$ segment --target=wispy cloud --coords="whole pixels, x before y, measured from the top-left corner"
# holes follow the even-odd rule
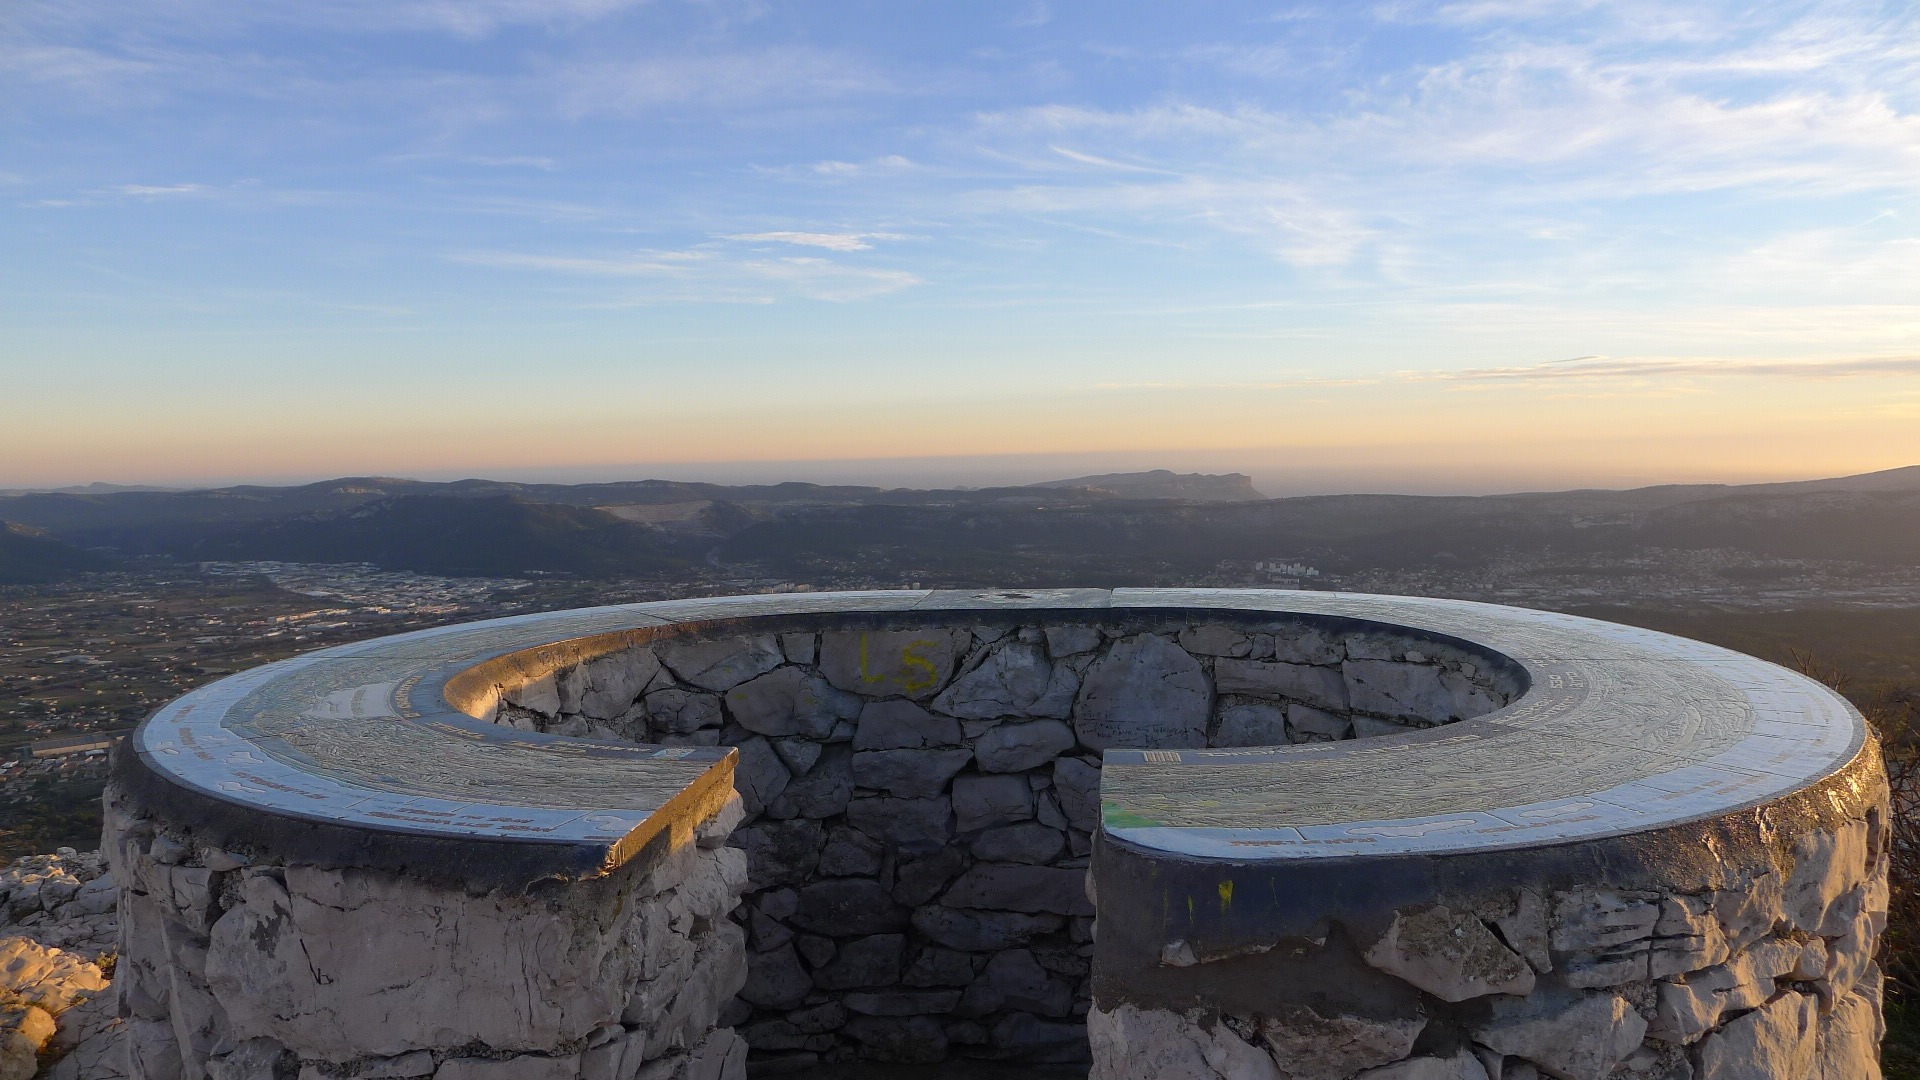
[[[833,233],[790,231],[770,231],[753,233],[725,234],[722,239],[745,242],[775,243],[822,248],[838,252],[847,252],[869,250],[874,246],[868,240],[896,240],[905,238],[898,234],[879,232],[855,233]]]
[[[1335,378],[1309,376],[1253,381],[1142,381],[1097,383],[1097,390],[1129,390],[1269,391],[1319,387],[1344,387],[1426,383],[1457,384],[1519,384],[1556,382],[1673,381],[1700,378],[1748,378],[1814,380],[1920,377],[1920,354],[1864,357],[1794,359],[1687,357],[1622,357],[1588,356],[1533,364],[1437,370],[1405,370],[1370,376]]]
[[[181,183],[168,185],[123,184],[107,189],[111,193],[127,196],[150,198],[197,196],[207,194],[209,190],[205,185],[194,183]]]

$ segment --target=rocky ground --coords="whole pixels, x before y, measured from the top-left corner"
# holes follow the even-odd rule
[[[118,1080],[124,1075],[112,1050],[121,1028],[109,988],[115,962],[118,934],[116,908],[119,892],[100,853],[61,848],[57,853],[16,859],[0,873],[0,1080],[27,1080],[40,1074],[52,1080]]]

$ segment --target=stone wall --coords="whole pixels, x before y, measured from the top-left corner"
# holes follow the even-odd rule
[[[755,1073],[856,1058],[919,1063],[960,1056],[1044,1062],[1086,1061],[1093,921],[1084,881],[1097,830],[1101,752],[1110,746],[1180,748],[1317,742],[1398,733],[1480,715],[1504,705],[1521,687],[1497,657],[1433,638],[1296,619],[1196,622],[1133,619],[1098,623],[969,625],[879,624],[868,629],[674,637],[570,666],[508,692],[494,719],[531,730],[651,743],[735,746],[747,820],[732,842],[748,854],[747,902],[734,914],[750,945],[750,979],[725,1016],[752,1046]]]
[[[120,954],[114,983],[124,1027],[125,1075],[132,1080],[307,1080],[347,1077],[469,1080],[742,1080],[746,1045],[718,1017],[746,979],[744,930],[728,918],[746,884],[746,856],[723,843],[740,813],[737,797],[694,826],[695,841],[649,853],[600,878],[537,884],[523,892],[465,887],[458,881],[371,870],[283,862],[268,851],[216,845],[173,822],[155,820],[109,789],[106,834],[119,892]]]
[[[1095,1008],[1089,1018],[1099,1080],[1878,1080],[1882,976],[1873,959],[1887,916],[1887,790],[1872,753],[1821,793],[1653,834],[1518,853],[1370,862],[1361,867],[1170,866],[1161,858],[1108,843],[1101,852],[1102,889],[1137,897],[1146,888],[1216,900],[1223,878],[1238,888],[1275,890],[1296,900],[1287,916],[1255,911],[1234,925],[1201,932],[1233,938],[1230,948],[1192,940],[1192,927],[1132,904],[1102,905]]]

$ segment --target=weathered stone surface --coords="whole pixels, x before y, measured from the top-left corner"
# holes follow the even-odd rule
[[[935,986],[964,987],[973,982],[976,972],[972,954],[949,949],[931,947],[923,949],[901,977],[901,982],[908,986]]]
[[[52,1014],[35,1005],[18,1000],[0,1003],[0,1080],[32,1080],[38,1070],[37,1056],[56,1033],[56,1024]]]
[[[841,631],[824,633],[821,638],[820,670],[835,687],[872,697],[903,696],[921,701],[932,696],[950,679],[956,663],[970,643],[971,636],[965,629],[930,629],[922,631]]]
[[[579,1054],[553,1057],[543,1055],[521,1055],[506,1059],[463,1057],[444,1060],[434,1074],[435,1080],[575,1080],[579,1074]]]
[[[1420,1015],[1403,1015],[1378,1018],[1327,1010],[1325,1014],[1307,1006],[1279,1003],[1259,1025],[1260,1037],[1277,1061],[1286,1061],[1289,1080],[1344,1080],[1357,1071],[1407,1057],[1427,1021]]]
[[[1218,691],[1223,694],[1248,694],[1271,697],[1280,697],[1330,711],[1343,712],[1348,708],[1347,685],[1340,671],[1332,668],[1288,663],[1222,659],[1215,663],[1215,675]]]
[[[814,871],[825,839],[825,830],[817,820],[794,819],[783,821],[763,821],[736,831],[731,839],[733,845],[746,851],[748,858],[749,888],[756,891],[788,884],[801,884]]]
[[[947,795],[928,798],[911,799],[887,797],[864,798],[853,801],[847,809],[849,823],[867,834],[890,844],[907,854],[926,854],[943,847],[954,835],[952,800]]]
[[[1003,775],[965,775],[954,780],[952,800],[957,832],[966,833],[997,825],[1032,819],[1034,803],[1032,790],[1023,776]]]
[[[1010,1008],[1051,1017],[1063,1017],[1069,1014],[1073,996],[1071,986],[1042,967],[1029,949],[1010,949],[993,955],[966,994],[978,1015]]]
[[[773,634],[740,638],[725,638],[708,641],[671,640],[655,646],[654,650],[663,664],[682,680],[709,691],[724,692],[745,681],[780,666],[785,659]]]
[[[1208,1030],[1178,1014],[1162,1010],[1141,1009],[1127,1003],[1110,1012],[1094,1009],[1087,1015],[1087,1034],[1093,1049],[1094,1064],[1089,1080],[1288,1080],[1268,1054],[1250,1046],[1221,1023]]]
[[[637,700],[644,689],[659,673],[661,664],[649,649],[634,648],[596,658],[585,665],[586,686],[581,696],[580,713],[588,717],[606,720],[618,718]]]
[[[1076,739],[1072,728],[1061,720],[1044,719],[1029,722],[1001,724],[976,739],[973,752],[980,771],[990,773],[1020,772],[1047,764],[1075,747]]]
[[[815,983],[822,989],[833,990],[891,985],[900,978],[906,937],[897,933],[883,933],[860,938],[842,943],[831,961],[821,966],[814,974]]]
[[[770,740],[771,744],[792,775],[799,776],[808,773],[821,757],[825,749],[821,743],[805,737],[789,737]]]
[[[1190,654],[1240,658],[1248,656],[1252,648],[1251,637],[1240,630],[1216,624],[1205,624],[1183,630],[1178,637],[1178,644]]]
[[[981,863],[963,873],[940,899],[945,907],[1069,915],[1090,915],[1095,912],[1085,890],[1085,871],[1076,869]]]
[[[0,938],[0,999],[13,998],[38,1007],[56,1016],[107,987],[109,983],[96,964],[60,949],[47,947],[25,937]]]
[[[800,928],[829,935],[878,934],[904,929],[908,921],[908,910],[896,904],[887,889],[873,879],[850,878],[814,882],[799,889],[799,908],[787,922]]]
[[[1319,665],[1338,665],[1348,657],[1344,642],[1339,635],[1312,627],[1294,627],[1277,632],[1273,635],[1272,658],[1284,663]]]
[[[854,753],[852,763],[854,781],[858,787],[883,790],[900,797],[929,797],[941,794],[950,780],[972,760],[972,752],[962,748],[950,749],[859,750]]]
[[[1214,746],[1225,747],[1284,745],[1289,741],[1287,729],[1287,715],[1285,707],[1276,703],[1243,701],[1226,706],[1221,711],[1216,733],[1209,743]]]
[[[1865,877],[1867,837],[1866,822],[1856,820],[1847,822],[1835,831],[1814,830],[1801,837],[1796,846],[1793,869],[1786,880],[1783,895],[1784,915],[1800,930],[1821,934],[1830,907]]]
[[[1290,740],[1297,742],[1346,739],[1354,736],[1353,723],[1347,716],[1332,713],[1310,706],[1294,703],[1286,707]]]
[[[792,775],[766,738],[756,736],[739,743],[739,756],[734,775],[736,789],[742,798],[745,809],[749,815],[760,813],[786,790]]]
[[[1450,718],[1452,697],[1442,682],[1440,669],[1431,666],[1372,660],[1350,660],[1342,668],[1347,687],[1349,703],[1352,709],[1393,717],[1401,717],[1441,724]]]
[[[965,861],[958,851],[950,847],[943,847],[924,858],[905,860],[896,867],[894,897],[901,903],[916,907],[933,899],[965,866]]]
[[[1093,832],[1099,827],[1099,785],[1100,769],[1079,759],[1062,757],[1055,762],[1053,776],[1053,790],[1058,798],[1060,807],[1074,828],[1086,832]]]
[[[1146,748],[1203,747],[1213,691],[1202,667],[1192,656],[1156,635],[1144,634],[1123,639],[1090,667],[1083,681],[1075,711],[1075,730],[1081,743],[1098,751],[1113,747]]]
[[[848,993],[843,1002],[852,1013],[869,1016],[910,1016],[949,1013],[959,1004],[962,991],[949,989],[905,989],[895,988],[883,991],[871,991]]]
[[[1880,1013],[1877,1002],[1857,994],[1851,994],[1837,1001],[1832,1010],[1820,1021],[1816,1056],[1817,1062],[1811,1080],[1880,1080],[1882,1073],[1879,1058],[1880,1037],[1879,1033]]]
[[[937,944],[961,951],[988,952],[1024,945],[1036,937],[1059,930],[1065,921],[1058,915],[961,910],[939,906],[923,906],[914,910],[911,918],[913,928]]]
[[[972,842],[971,849],[976,858],[991,862],[1042,864],[1050,862],[1067,850],[1066,836],[1060,831],[1035,821],[986,829]]]
[[[740,997],[762,1008],[789,1009],[799,1006],[813,988],[813,983],[793,946],[789,944],[767,952],[753,954],[749,959],[748,976],[739,993]]]
[[[838,826],[832,830],[825,845],[821,851],[817,870],[823,877],[872,877],[880,873],[886,849],[880,841],[856,829]]]
[[[1662,913],[1658,894],[1588,889],[1556,894],[1550,944],[1560,960],[1559,968],[1570,986],[1588,988],[1611,986],[1648,979],[1653,930]]]
[[[937,715],[910,701],[890,700],[867,704],[861,711],[853,745],[856,750],[911,749],[960,746],[963,737],[959,722],[951,717]]]
[[[1043,630],[1049,653],[1056,658],[1088,653],[1098,648],[1103,640],[1099,629],[1088,626],[1048,626]]]
[[[723,717],[719,698],[712,694],[693,691],[678,687],[669,687],[648,693],[642,703],[650,724],[656,732],[686,734],[721,725]]]
[[[1469,1052],[1462,1050],[1448,1057],[1422,1056],[1369,1070],[1357,1075],[1354,1080],[1487,1080],[1488,1074],[1484,1066]]]
[[[1698,1053],[1704,1080],[1772,1080],[1779,1077],[1807,1077],[1816,1065],[1818,1046],[1817,1002],[1812,996],[1789,992],[1783,994],[1770,1003],[1736,1019],[1703,1040]]]
[[[818,674],[796,667],[781,667],[733,687],[726,693],[726,705],[733,718],[750,731],[769,736],[805,735],[815,739],[827,738],[836,720],[851,720],[858,716],[864,702],[859,696],[834,687]]]
[[[844,744],[825,747],[820,757],[809,771],[789,782],[781,797],[792,806],[798,816],[815,819],[824,818],[845,812],[851,801],[855,787],[851,765],[852,749]]]
[[[1025,1012],[1015,1011],[1004,1015],[994,1023],[986,1041],[996,1050],[1025,1061],[1044,1062],[1085,1062],[1090,1059],[1085,1026],[1081,1023],[1046,1020]]]
[[[959,677],[933,701],[933,708],[940,712],[965,719],[985,719],[1024,715],[1045,693],[1051,681],[1052,666],[1040,644],[1013,640],[996,645],[979,665]]]
[[[1422,911],[1397,913],[1386,933],[1363,954],[1368,963],[1446,1001],[1456,1002],[1491,994],[1530,994],[1535,982],[1533,969],[1506,945],[1475,916],[1438,905]]]
[[[1714,912],[1722,924],[1731,949],[1737,951],[1771,932],[1775,924],[1784,918],[1784,883],[1777,874],[1769,872],[1713,895]]]
[[[942,1025],[928,1016],[897,1017],[855,1016],[842,1029],[843,1033],[861,1043],[863,1056],[876,1060],[899,1063],[929,1063],[943,1060],[947,1052],[947,1041]]]
[[[1625,998],[1614,994],[1569,992],[1542,988],[1526,998],[1493,997],[1491,1016],[1474,1030],[1474,1040],[1500,1053],[1524,1058],[1554,1075],[1569,1080],[1602,1080],[1640,1044],[1648,1024]]]

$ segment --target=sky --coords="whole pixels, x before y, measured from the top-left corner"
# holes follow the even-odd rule
[[[1269,494],[1348,490],[1458,492],[1833,476],[1920,463],[1920,7],[1907,3],[1556,2],[1133,3],[661,0],[12,0],[0,8],[0,488],[104,481],[177,485],[367,475],[995,483],[1136,468],[1250,472]]]

